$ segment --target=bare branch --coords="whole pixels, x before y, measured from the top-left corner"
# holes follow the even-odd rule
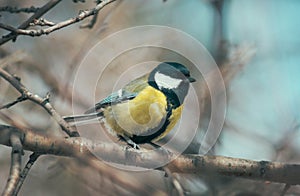
[[[171,172],[184,173],[189,173],[201,175],[211,175],[232,176],[249,179],[283,183],[293,185],[300,184],[300,165],[294,164],[287,164],[275,162],[261,161],[255,161],[243,159],[218,156],[180,155],[178,156],[170,152],[163,150],[151,151],[127,149],[128,148],[116,144],[108,143],[93,143],[92,141],[82,138],[52,138],[39,135],[29,130],[27,130],[24,134],[23,146],[25,150],[29,150],[43,154],[51,154],[61,156],[75,157],[83,161],[91,161],[98,164],[102,160],[121,164],[132,165],[139,167],[151,168],[159,163],[163,163],[169,160],[173,160],[166,166]],[[9,142],[5,139],[11,127],[5,126],[0,126],[0,144],[6,145],[10,146]],[[101,160],[97,159],[91,154],[90,149],[93,149],[93,153],[100,154],[101,156]],[[99,167],[92,164],[95,168]],[[101,163],[101,169],[104,168]]]
[[[21,168],[21,158],[23,154],[22,144],[21,143],[20,134],[17,132],[13,132],[10,136],[10,143],[12,147],[11,160],[11,164],[10,173],[6,186],[2,195],[5,196],[15,195],[14,194],[14,193],[16,189],[18,181],[19,181]]]
[[[87,23],[80,26],[80,28],[91,28],[89,29],[93,28],[93,27],[96,23],[98,17],[99,11],[97,11],[93,16],[91,20]],[[97,5],[98,4],[99,4],[103,1],[101,0],[97,0],[95,1]]]
[[[6,104],[2,106],[0,106],[0,110],[6,108],[7,109],[15,105],[16,104],[24,101],[28,99],[27,98],[23,96],[18,97],[15,101],[14,101],[10,103]]]
[[[89,28],[89,29],[93,28],[97,20],[98,15],[99,11],[94,14],[96,15],[93,15],[91,20],[87,23],[80,26],[80,28]]]
[[[70,136],[75,136],[75,137],[79,136],[79,133],[72,128],[57,112],[52,106],[49,102],[49,97],[43,98],[37,95],[32,93],[21,83],[19,78],[14,77],[10,74],[1,68],[0,69],[0,76],[2,77],[11,84],[14,88],[20,92],[22,96],[43,107],[56,121],[59,124],[63,131],[64,131]]]
[[[139,182],[133,177],[124,173],[119,175],[121,171],[115,170],[95,157],[87,148],[84,144],[81,138],[76,138],[79,140],[70,141],[59,138],[54,138],[38,135],[30,130],[20,130],[10,126],[0,125],[0,144],[11,146],[8,138],[11,133],[16,131],[20,131],[20,133],[23,137],[23,144],[24,150],[28,150],[42,154],[50,154],[62,156],[76,157],[80,161],[86,164],[100,172],[103,175],[114,180],[115,183],[127,190],[135,191],[135,194],[145,194],[150,195],[149,191],[152,189],[148,185],[144,185]],[[72,149],[60,149],[61,147],[66,148],[69,144]],[[59,144],[56,146],[56,139]],[[74,142],[77,144],[72,144]],[[50,148],[55,147],[52,149]],[[58,151],[63,150],[60,152]]]
[[[17,195],[19,191],[23,184],[23,183],[31,168],[40,155],[40,154],[34,152],[34,153],[31,154],[29,159],[26,165],[22,171],[20,175],[20,177],[15,189],[14,194]]]
[[[47,20],[43,18],[38,19],[34,20],[31,24],[30,22],[30,26],[54,26],[55,24],[56,23]]]
[[[20,29],[17,29],[12,26],[6,24],[0,23],[0,28],[10,31],[17,34],[19,33],[20,34],[18,31]]]
[[[42,7],[34,14],[28,19],[19,26],[18,29],[26,29],[30,24],[31,23],[36,19],[40,18],[42,16],[51,9],[58,4],[61,0],[51,0]],[[4,44],[5,43],[10,40],[12,40],[14,41],[18,35],[14,33],[10,33],[10,34],[3,36],[1,40],[0,38],[0,45]]]
[[[17,29],[11,26],[3,24],[0,24],[0,28],[2,28],[12,32],[15,36],[19,35],[36,36],[46,35],[52,32],[56,31],[60,29],[68,26],[81,21],[90,16],[96,15],[102,8],[111,3],[117,0],[104,0],[95,7],[95,8],[88,10],[82,11],[84,10],[80,11],[79,15],[73,18],[60,22],[53,26],[44,29],[32,30],[34,29],[27,30],[20,28]],[[2,44],[0,40],[0,45]]]
[[[37,12],[40,8],[38,8],[33,6],[26,8],[22,8],[7,6],[3,6],[5,7],[0,7],[0,12],[18,13],[22,13],[20,12],[27,13],[33,13]]]

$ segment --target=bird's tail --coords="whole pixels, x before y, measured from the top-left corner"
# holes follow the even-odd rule
[[[100,122],[98,121],[103,118],[103,112],[94,112],[96,113],[92,113],[80,115],[64,116],[63,115],[63,119],[71,125],[71,126],[80,125],[91,124]]]

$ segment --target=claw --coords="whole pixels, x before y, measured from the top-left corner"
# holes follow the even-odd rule
[[[119,135],[119,139],[124,141],[131,147],[138,150],[140,149],[139,145],[132,141],[129,137],[125,136],[123,136]]]

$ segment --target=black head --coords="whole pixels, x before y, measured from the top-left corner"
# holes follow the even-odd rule
[[[190,76],[190,72],[184,65],[174,62],[164,62],[160,64],[150,73],[148,81],[149,85],[150,85],[166,94],[167,97],[170,98],[174,101],[174,105],[177,107],[182,104],[188,92],[189,87],[189,83],[197,81],[195,79]]]

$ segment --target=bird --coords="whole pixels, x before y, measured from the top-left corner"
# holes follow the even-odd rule
[[[182,64],[175,62],[159,62],[157,66],[150,72],[131,81],[118,91],[114,92],[96,104],[81,115],[75,115],[63,117],[65,121],[73,125],[87,122],[87,124],[92,120],[99,120],[109,132],[128,144],[130,146],[136,149],[140,149],[139,144],[150,144],[156,147],[161,147],[154,143],[166,136],[174,127],[180,118],[183,110],[183,104],[188,92],[191,83],[197,81],[191,75],[187,67]]]

